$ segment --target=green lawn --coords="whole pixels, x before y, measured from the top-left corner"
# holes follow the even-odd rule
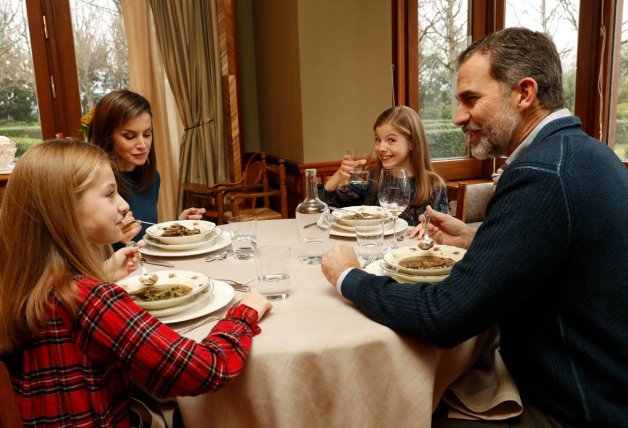
[[[42,141],[42,136],[39,123],[8,122],[0,122],[0,134],[9,138],[17,144],[16,158],[19,158],[29,147]]]

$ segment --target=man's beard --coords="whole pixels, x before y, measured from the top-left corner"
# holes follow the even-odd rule
[[[493,119],[478,127],[472,127],[468,125],[463,127],[465,135],[466,144],[470,146],[471,154],[474,158],[482,160],[499,156],[505,154],[519,123],[519,116],[517,111],[511,106],[509,102],[505,101],[500,107],[497,114]],[[475,145],[470,145],[470,131],[481,132],[481,137]]]

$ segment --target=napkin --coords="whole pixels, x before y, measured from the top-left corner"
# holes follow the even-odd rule
[[[517,387],[506,367],[498,348],[498,333],[495,338],[479,357],[475,364],[470,371],[462,376],[451,385],[445,392],[443,399],[450,407],[448,417],[454,419],[479,420],[504,420],[521,415],[523,408],[521,398]]]

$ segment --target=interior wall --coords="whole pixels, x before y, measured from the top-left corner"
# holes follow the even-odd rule
[[[251,151],[250,135],[256,133],[255,120],[250,118],[256,112],[249,106],[256,103],[259,149],[298,162],[314,162],[340,159],[349,148],[373,145],[372,125],[376,117],[392,104],[391,47],[391,28],[390,3],[379,0],[263,0],[238,0],[238,47],[240,52],[241,96],[245,144],[245,151]],[[252,38],[241,31],[247,6],[252,11]],[[255,71],[245,64],[242,55],[255,55]],[[245,81],[255,74],[256,92]]]
[[[297,8],[297,0],[254,0],[253,5],[253,14],[256,64],[257,99],[260,136],[260,148],[266,152],[299,162],[303,159],[301,101],[299,61],[299,38]]]
[[[300,49],[301,91],[302,102],[304,162],[313,162],[340,159],[348,149],[356,147],[372,147],[374,143],[372,126],[377,116],[392,105],[392,75],[391,29],[390,2],[378,0],[298,0]]]
[[[244,152],[260,151],[259,123],[257,103],[258,98],[255,67],[255,42],[252,4],[254,0],[236,0],[235,5],[237,36],[240,94],[240,112],[241,130],[240,137],[243,142]]]

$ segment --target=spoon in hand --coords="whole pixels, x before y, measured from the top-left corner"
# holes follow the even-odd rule
[[[140,283],[148,286],[153,285],[158,281],[158,275],[148,273],[145,267],[144,263],[144,259],[138,254],[139,262],[142,273],[138,280]],[[128,247],[136,247],[137,243],[134,241],[130,241],[125,245]]]
[[[418,246],[420,249],[425,250],[431,249],[434,245],[434,240],[429,237],[428,233],[429,223],[430,219],[428,214],[426,213],[424,214],[425,218],[424,235],[421,241],[419,241]]]

